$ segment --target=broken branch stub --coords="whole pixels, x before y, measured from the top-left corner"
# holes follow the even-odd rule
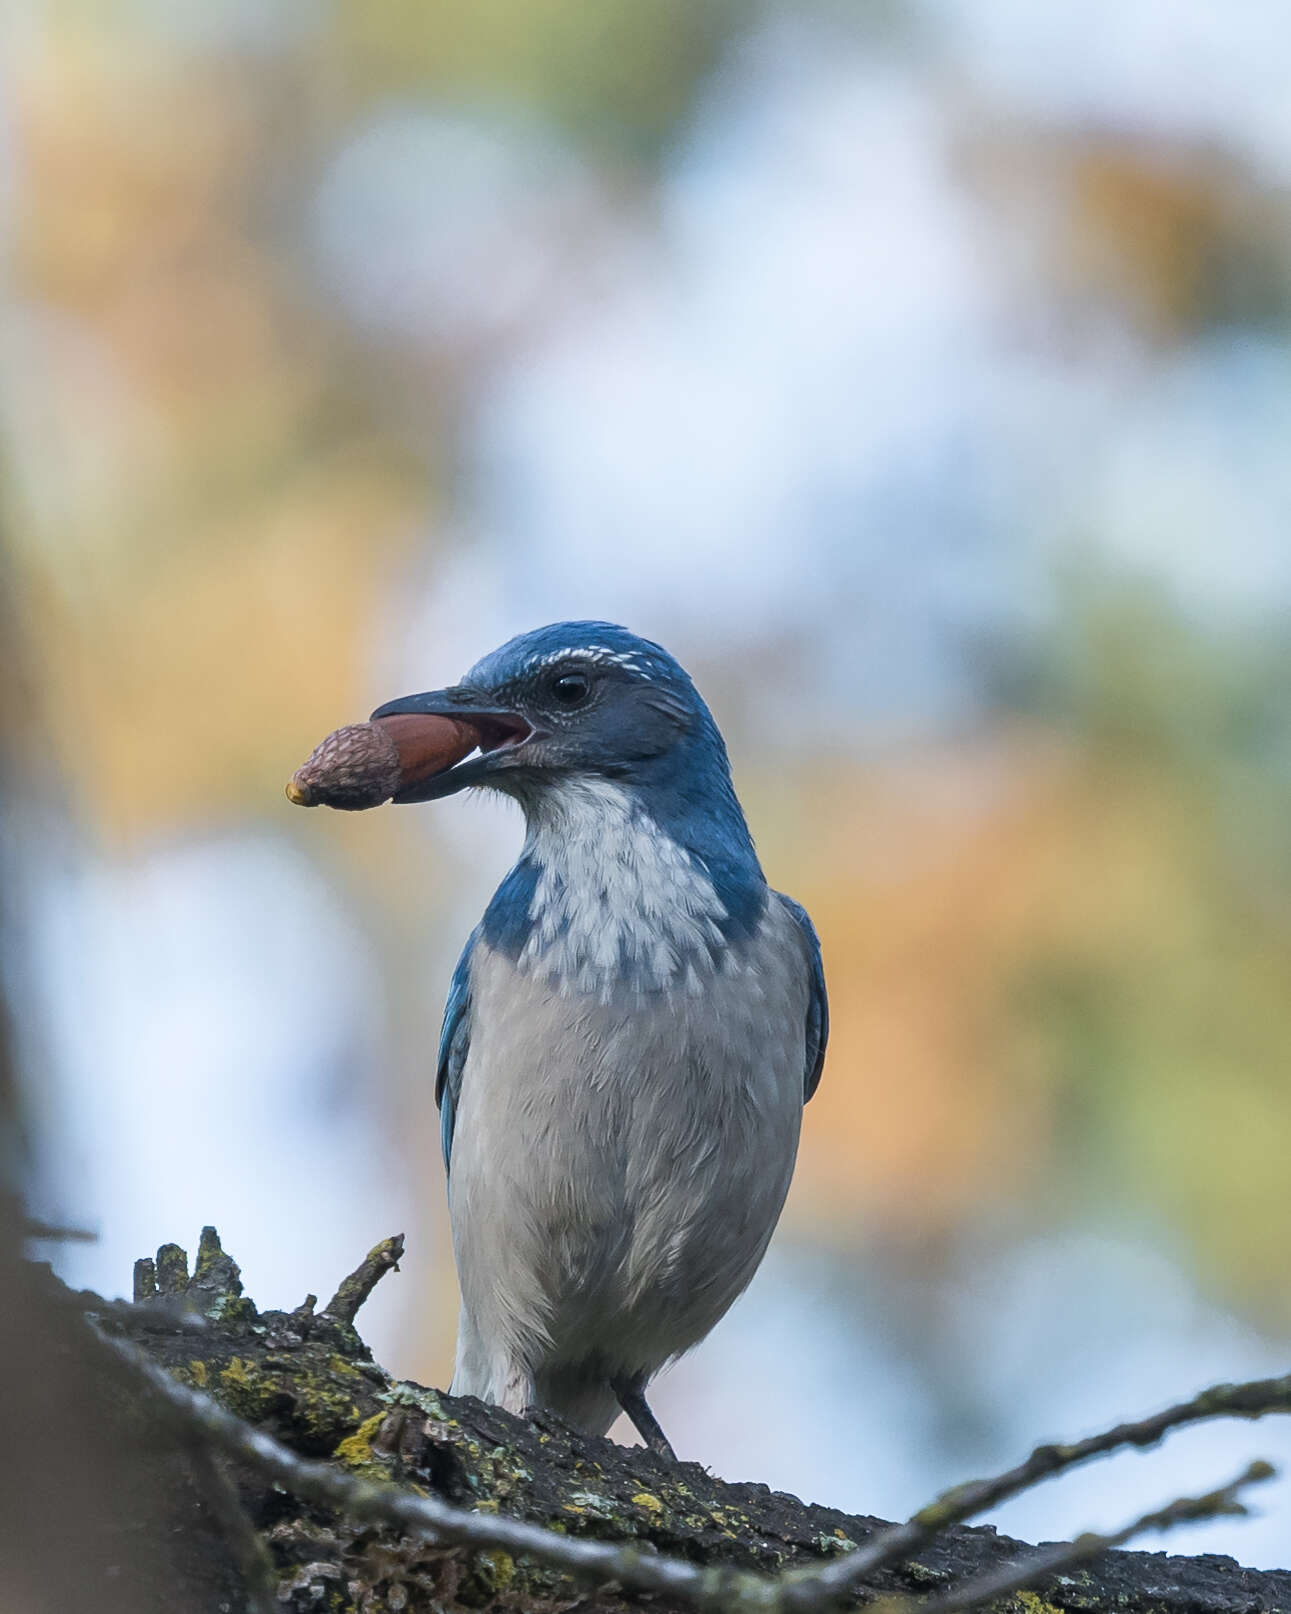
[[[352,1325],[358,1312],[386,1271],[397,1270],[404,1251],[404,1234],[399,1234],[386,1239],[370,1250],[362,1263],[340,1283],[336,1292],[323,1310],[323,1315]]]

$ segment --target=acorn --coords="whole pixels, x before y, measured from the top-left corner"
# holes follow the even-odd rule
[[[401,714],[336,729],[319,744],[285,787],[288,799],[300,806],[324,805],[343,810],[361,810],[381,805],[402,791],[453,766],[475,748],[479,738],[471,726],[450,717],[418,714]]]

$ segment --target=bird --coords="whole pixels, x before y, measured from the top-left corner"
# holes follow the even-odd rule
[[[550,1411],[581,1432],[603,1436],[622,1410],[650,1449],[671,1460],[675,1453],[645,1397],[654,1375],[705,1337],[749,1283],[766,1250],[791,1185],[803,1109],[819,1084],[829,1028],[820,941],[804,908],[768,886],[736,793],[723,736],[691,678],[662,646],[607,621],[564,621],[516,636],[475,664],[458,685],[386,702],[372,720],[412,713],[448,716],[471,726],[479,751],[393,797],[397,803],[439,799],[468,788],[499,792],[520,804],[526,825],[522,850],[466,942],[446,996],[435,1087],[461,1305],[452,1391],[528,1416]]]

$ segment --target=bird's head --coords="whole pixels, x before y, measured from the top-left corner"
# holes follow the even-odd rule
[[[452,767],[397,794],[395,802],[436,800],[471,786],[489,787],[516,797],[531,813],[547,795],[574,780],[608,780],[654,807],[674,809],[685,802],[712,811],[734,804],[724,743],[709,710],[682,666],[660,646],[607,622],[584,621],[556,623],[513,638],[478,662],[457,685],[388,702],[372,714],[374,719],[403,714],[441,714],[465,722],[478,738],[478,751]]]

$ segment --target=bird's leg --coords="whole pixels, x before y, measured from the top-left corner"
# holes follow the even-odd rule
[[[673,1462],[677,1461],[676,1454],[646,1400],[643,1377],[618,1377],[610,1381],[622,1409],[635,1427],[650,1451]]]

